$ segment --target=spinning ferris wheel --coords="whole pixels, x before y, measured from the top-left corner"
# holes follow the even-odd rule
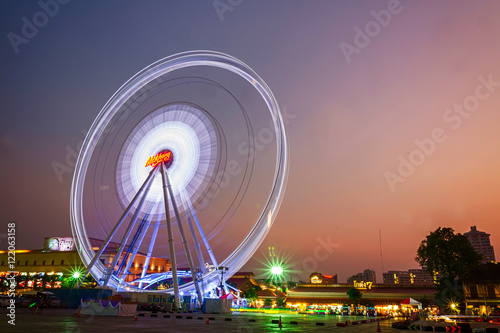
[[[160,60],[142,70],[124,84],[111,98],[98,115],[85,139],[76,165],[71,194],[71,225],[78,251],[88,271],[99,284],[121,290],[148,291],[155,283],[170,279],[170,287],[161,292],[174,294],[177,306],[180,293],[195,293],[199,301],[219,283],[218,268],[227,267],[226,278],[237,272],[254,253],[270,229],[282,200],[287,174],[287,144],[282,116],[275,98],[266,83],[244,63],[228,55],[207,51],[193,51],[179,54]],[[153,274],[148,271],[151,258],[170,259],[171,271]],[[128,278],[138,255],[146,258],[141,271],[132,279]],[[113,255],[110,264],[101,258],[111,251]],[[92,242],[100,239],[99,247]],[[179,284],[180,276],[185,279]]]

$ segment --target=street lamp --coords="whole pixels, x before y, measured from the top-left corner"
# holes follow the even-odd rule
[[[221,273],[221,294],[223,295],[225,292],[224,283],[225,285],[224,278],[224,272],[226,272],[230,269],[229,268],[224,266],[220,266],[217,268]]]
[[[275,279],[275,289],[276,303],[276,307],[278,307],[278,277],[282,275],[283,271],[283,270],[282,266],[273,266],[271,269],[271,273],[274,275]]]

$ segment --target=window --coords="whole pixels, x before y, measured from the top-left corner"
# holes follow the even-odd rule
[[[61,265],[64,265],[64,260],[61,260]]]
[[[27,266],[28,265],[28,261],[25,261],[25,265]]]
[[[141,262],[139,265],[140,270],[141,269],[143,268],[143,264]]]
[[[54,265],[55,264],[55,260],[52,260],[51,263],[51,265]]]
[[[37,263],[37,261],[35,259],[33,265],[36,265]]]
[[[17,266],[20,266],[20,261],[18,259],[17,263]]]
[[[45,265],[46,263],[45,259],[44,261],[43,259],[42,265]]]
[[[2,261],[1,265],[3,266],[4,265],[4,261]]]

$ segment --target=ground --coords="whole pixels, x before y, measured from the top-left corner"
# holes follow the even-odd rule
[[[136,322],[133,317],[108,317],[86,316],[77,317],[75,310],[57,309],[45,309],[37,315],[32,309],[16,309],[16,315],[15,326],[8,324],[7,310],[3,307],[0,311],[0,332],[63,332],[68,333],[93,332],[156,332],[160,331],[167,332],[195,332],[199,333],[208,332],[280,332],[278,323],[273,323],[273,320],[279,320],[279,316],[266,314],[241,314],[237,313],[225,315],[209,315],[211,321],[206,325],[206,314],[169,314],[157,313],[158,317],[150,317],[150,313],[139,317]],[[377,331],[377,326],[375,322],[346,327],[337,327],[336,323],[348,320],[355,321],[356,317],[348,317],[317,315],[299,315],[295,314],[281,314],[282,326],[282,332],[325,332],[334,330],[340,333],[364,333]],[[390,327],[390,321],[381,321],[381,330],[386,333],[396,331]],[[170,318],[163,317],[166,315],[170,316]]]

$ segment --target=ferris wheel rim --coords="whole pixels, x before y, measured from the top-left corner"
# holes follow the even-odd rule
[[[283,118],[277,102],[272,92],[267,85],[251,68],[241,61],[231,56],[213,51],[191,51],[173,55],[160,60],[146,67],[131,78],[117,90],[100,111],[86,137],[76,164],[71,190],[70,204],[71,226],[77,249],[85,265],[90,262],[91,254],[95,254],[90,243],[86,230],[82,212],[82,196],[83,186],[90,157],[107,124],[113,119],[120,108],[128,100],[123,95],[130,91],[136,91],[147,84],[172,71],[193,66],[212,66],[231,71],[252,84],[259,93],[265,102],[272,118],[276,137],[276,166],[273,179],[273,187],[259,217],[248,234],[232,253],[218,264],[231,267],[226,274],[230,276],[244,265],[247,260],[242,260],[241,256],[249,258],[256,251],[273,223],[280,205],[282,201],[288,173],[288,149]],[[204,278],[210,281],[214,274],[213,270],[205,274]],[[92,267],[91,272],[93,276],[99,276],[97,267]],[[188,289],[194,282],[189,282],[180,289]],[[171,292],[171,288],[164,291]]]

